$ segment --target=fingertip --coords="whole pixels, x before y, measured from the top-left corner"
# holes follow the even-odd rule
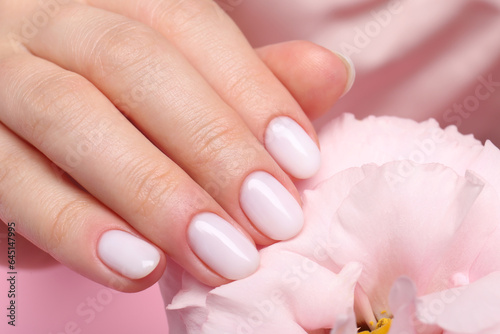
[[[288,240],[298,234],[302,230],[304,220],[301,206],[287,189],[275,178],[269,173],[262,171],[256,171],[249,175],[245,180],[240,195],[240,202],[242,209],[255,226],[266,235],[274,240]]]
[[[98,242],[97,251],[100,259],[109,267],[127,278],[135,280],[143,278],[149,275],[159,264],[161,256],[158,250],[147,242],[127,232],[120,230],[108,230],[102,234]]]
[[[266,46],[257,50],[257,52],[263,61],[289,91],[310,119],[318,118],[331,108],[340,97],[348,91],[354,80],[354,67],[346,64],[352,64],[347,57],[342,56],[314,43],[305,41],[292,41],[283,43]]]
[[[354,63],[350,57],[343,54],[339,52],[333,51],[333,52],[343,63],[345,67],[347,74],[347,79],[344,90],[340,97],[340,98],[347,94],[349,92],[353,85],[355,80],[356,74]]]
[[[247,277],[256,271],[260,262],[260,257],[258,252],[251,240],[249,239],[228,222],[216,214],[209,212],[203,212],[195,216],[190,223],[188,229],[188,241],[191,248],[198,258],[200,258],[204,263],[218,274],[227,279],[232,280],[241,279]]]
[[[274,119],[270,122],[266,130],[265,141],[266,149],[286,172],[296,178],[305,179],[313,176],[319,170],[321,158],[320,151],[317,142],[295,121],[289,117],[281,116]]]
[[[126,231],[116,227],[96,233],[101,236],[99,236],[96,243],[96,249],[93,260],[99,263],[91,267],[85,266],[84,275],[91,279],[112,289],[117,291],[129,293],[142,291],[152,286],[161,278],[166,267],[166,257],[163,251],[141,237],[136,235],[131,231]]]

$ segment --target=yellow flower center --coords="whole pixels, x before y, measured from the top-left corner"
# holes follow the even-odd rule
[[[391,319],[387,318],[381,318],[383,319],[379,320],[374,330],[370,332],[368,331],[364,331],[357,334],[387,334],[389,331],[391,324]]]

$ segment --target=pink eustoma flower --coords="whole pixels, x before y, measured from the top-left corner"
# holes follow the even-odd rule
[[[250,277],[215,288],[205,287],[172,262],[161,283],[166,303],[171,333],[215,333],[219,334],[260,333],[358,333],[358,325],[378,333],[403,334],[431,333],[462,334],[500,334],[500,152],[490,141],[483,145],[472,137],[459,134],[454,126],[442,130],[433,119],[422,123],[391,117],[370,117],[359,122],[352,115],[345,115],[322,127],[320,134],[323,164],[317,176],[297,184],[303,195],[306,224],[300,234],[292,240],[277,243],[261,250],[262,263],[258,271]]]

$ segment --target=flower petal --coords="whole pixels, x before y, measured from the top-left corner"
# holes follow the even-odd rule
[[[475,228],[475,216],[470,217],[469,212],[476,213],[472,208],[485,199],[481,196],[484,184],[474,177],[462,178],[449,168],[436,164],[422,165],[407,162],[412,172],[403,178],[399,172],[400,162],[393,162],[380,167],[370,165],[362,167],[366,177],[353,186],[349,194],[337,210],[329,206],[330,194],[336,194],[335,185],[326,180],[314,190],[320,194],[315,198],[317,210],[334,212],[316,214],[314,219],[334,217],[328,222],[315,222],[315,224],[331,224],[328,241],[332,260],[340,267],[354,260],[363,264],[363,274],[358,281],[371,300],[376,314],[388,308],[387,297],[393,281],[401,275],[407,275],[415,281],[421,294],[449,287],[451,277],[462,270],[467,272],[482,246],[481,240],[486,240],[487,236],[496,228],[494,222],[485,225],[480,229]],[[455,256],[457,245],[464,249],[460,256]],[[309,211],[306,203],[305,213]],[[306,213],[306,220],[310,218]]]
[[[467,167],[479,175],[495,188],[500,197],[500,175],[499,171],[500,161],[500,150],[492,143],[488,140],[485,145],[479,156]]]
[[[447,331],[464,334],[482,334],[489,329],[496,328],[500,328],[500,271],[497,271],[474,282],[467,286],[442,291],[421,297],[417,306],[417,316],[420,321],[427,324],[436,324]]]
[[[389,296],[389,305],[394,315],[389,334],[416,334],[415,324],[416,324],[414,316],[415,312],[415,305],[417,289],[412,280],[404,276],[397,279],[392,286]]]
[[[453,168],[459,175],[463,175],[471,162],[479,155],[483,148],[482,144],[471,135],[465,136],[459,133],[455,126],[449,126],[444,130],[440,128],[438,122],[432,119],[419,123],[412,120],[393,117],[377,117],[371,116],[361,120],[356,120],[352,114],[344,114],[321,127],[319,134],[319,139],[322,150],[322,166],[316,175],[309,179],[297,182],[299,190],[312,189],[317,185],[340,171],[353,167],[360,167],[365,164],[373,163],[381,165],[391,161],[402,160],[409,160],[419,163],[439,163]]]
[[[168,259],[167,268],[162,278],[159,282],[165,303],[170,333],[183,334],[191,333],[193,330],[201,328],[208,315],[208,310],[205,309],[206,299],[207,294],[212,288],[202,284],[193,277],[172,260]]]
[[[500,151],[488,141],[484,147],[471,136],[463,136],[452,126],[441,131],[435,119],[420,123],[391,117],[371,117],[359,122],[351,115],[345,115],[325,126],[319,134],[324,163],[316,177],[298,183],[304,198],[305,227],[296,238],[261,249],[262,267],[251,277],[213,289],[196,282],[190,275],[171,264],[161,283],[166,302],[171,332],[196,334],[255,333],[316,333],[323,328],[333,328],[334,333],[354,333],[353,297],[359,308],[362,291],[366,297],[365,310],[372,320],[384,310],[391,310],[395,316],[390,333],[443,333],[438,325],[446,326],[444,334],[500,333],[491,313],[467,309],[483,326],[460,327],[453,320],[458,313],[461,321],[467,317],[455,305],[475,305],[489,289],[500,290],[497,279],[484,280],[484,276],[500,270],[500,172]],[[464,284],[471,293],[443,305],[443,312],[424,319],[424,311],[443,302],[442,296],[450,298]],[[488,303],[500,315],[493,297]],[[417,304],[421,318],[416,316]],[[427,295],[435,291],[439,294]]]
[[[215,289],[210,292],[207,299],[207,306],[210,311],[204,328],[212,327],[226,330],[229,333],[240,333],[243,328],[251,329],[258,333],[273,333],[277,331],[288,332],[296,324],[305,330],[311,330],[334,327],[337,316],[347,314],[353,305],[353,290],[360,272],[360,267],[356,264],[349,264],[338,275],[303,256],[285,251],[271,251],[272,245],[261,252],[261,267],[257,273],[245,279],[233,282]]]
[[[346,315],[342,315],[337,318],[337,322],[335,326],[330,332],[330,334],[355,334],[358,332],[357,329],[356,318],[354,312],[355,311],[351,311]]]

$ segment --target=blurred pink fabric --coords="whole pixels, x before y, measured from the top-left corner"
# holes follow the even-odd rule
[[[372,0],[216,0],[237,22],[252,43],[257,46],[295,39],[309,40],[350,56],[356,65],[357,79],[350,93],[341,99],[332,111],[316,123],[319,128],[325,118],[333,117],[343,112],[352,112],[359,118],[369,115],[395,115],[421,120],[434,117],[444,126],[455,124],[464,133],[474,133],[479,140],[490,139],[500,147],[500,75],[500,0],[453,0],[442,1],[420,0],[396,1]],[[111,293],[106,289],[70,271],[24,241],[18,245],[18,294],[18,328],[7,327],[4,306],[0,326],[0,333],[40,333],[44,334],[103,333],[168,333],[162,302],[157,286],[137,294]],[[0,268],[6,273],[6,253],[4,239],[0,239]],[[0,292],[5,295],[7,289],[6,279],[1,279]],[[93,309],[87,298],[98,300],[97,306]],[[0,234],[5,233],[2,224]]]
[[[332,50],[339,51],[351,57],[355,65],[357,73],[356,81],[350,93],[342,98],[327,117],[332,117],[344,112],[352,112],[359,118],[369,115],[394,115],[411,118],[420,121],[433,117],[443,126],[456,125],[463,134],[474,133],[479,140],[491,139],[498,147],[500,143],[500,30],[500,0],[448,0],[444,1],[422,0],[292,0],[220,0],[253,44],[259,46],[294,39],[310,40]]]

